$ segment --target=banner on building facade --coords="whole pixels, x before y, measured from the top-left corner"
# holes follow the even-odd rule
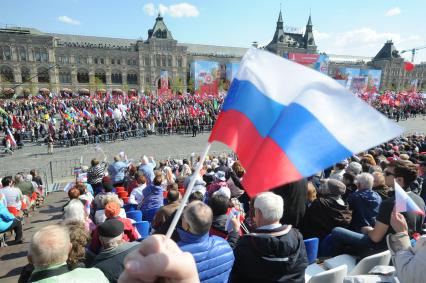
[[[191,63],[191,77],[194,81],[194,89],[196,93],[203,95],[207,94],[208,95],[218,95],[218,88],[220,77],[220,72],[219,63],[214,61],[195,61]]]
[[[327,55],[323,54],[313,54],[293,53],[285,53],[284,56],[287,59],[314,69],[322,73],[327,74],[328,74],[328,70],[329,58]]]
[[[381,70],[369,69],[362,69],[354,68],[340,67],[336,72],[334,77],[337,81],[348,89],[357,92],[364,92],[368,91],[373,92],[378,92],[379,90],[381,78]]]

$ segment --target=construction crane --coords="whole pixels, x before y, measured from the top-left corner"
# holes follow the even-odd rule
[[[410,49],[404,50],[400,52],[402,54],[407,52],[411,52],[412,56],[411,57],[411,62],[414,62],[414,58],[416,53],[416,51],[423,49],[425,49],[426,48],[426,44],[425,46],[418,47]]]

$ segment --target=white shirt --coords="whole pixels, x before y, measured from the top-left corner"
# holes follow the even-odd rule
[[[143,200],[144,198],[143,191],[146,187],[146,184],[143,184],[133,189],[130,195],[129,199],[129,203],[131,204],[135,204],[139,205]]]
[[[4,187],[1,191],[5,197],[8,206],[14,207],[18,210],[21,210],[22,205],[21,203],[22,197],[22,193],[20,189],[19,188],[7,186],[8,187]]]

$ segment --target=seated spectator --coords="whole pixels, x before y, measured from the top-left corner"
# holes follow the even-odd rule
[[[103,182],[103,192],[100,193],[94,198],[93,203],[93,207],[95,211],[98,210],[103,209],[103,198],[107,197],[108,196],[116,196],[118,199],[118,197],[113,191],[112,193],[113,188],[112,184],[107,182]],[[123,205],[123,201],[121,200],[120,199],[121,206]]]
[[[141,203],[140,207],[143,213],[148,210],[149,210],[162,207],[164,203],[163,198],[163,189],[161,185],[162,185],[163,177],[161,173],[161,172],[156,174],[153,180],[152,184],[148,185],[143,191],[141,197]]]
[[[116,219],[108,219],[98,227],[99,239],[102,246],[102,250],[89,265],[90,266],[100,269],[109,280],[109,281],[113,283],[117,282],[118,278],[124,269],[124,258],[131,252],[139,247],[139,242],[129,243],[123,240],[124,228],[124,224],[120,221]]]
[[[362,171],[362,165],[360,163],[356,162],[350,162],[346,168],[345,170],[347,173],[351,173],[355,176],[361,173]]]
[[[245,169],[244,169],[239,161],[235,161],[232,166],[232,171],[229,173],[230,177],[227,182],[229,188],[231,192],[231,197],[235,197],[237,198],[244,194],[244,189],[241,183],[244,175],[245,173]]]
[[[358,190],[349,196],[347,200],[349,207],[352,211],[351,230],[358,232],[360,232],[362,227],[367,226],[374,226],[377,214],[379,210],[379,206],[382,200],[380,196],[376,192],[372,190],[374,178],[371,174],[367,173],[362,173],[356,177],[356,182]]]
[[[14,187],[13,181],[11,176],[7,176],[2,179],[2,187],[1,191],[2,193],[5,197],[7,203],[7,207],[9,211],[13,210],[12,214],[16,215],[14,216],[19,216],[22,208],[22,203],[23,197],[22,193],[19,188]]]
[[[71,282],[94,283],[108,283],[109,281],[99,269],[93,268],[88,269],[84,268],[77,268],[71,271],[67,264],[68,256],[72,246],[69,235],[69,231],[65,226],[59,225],[51,225],[42,228],[33,235],[30,245],[28,255],[28,260],[35,267],[34,271],[31,275],[29,282],[38,282],[42,283],[53,282]]]
[[[332,179],[328,179],[325,184],[328,193],[322,194],[315,200],[312,203],[306,211],[303,224],[303,234],[305,238],[317,237],[322,239],[329,234],[334,227],[349,227],[351,220],[351,212],[348,205],[341,197],[345,192],[346,187],[342,182]]]
[[[128,192],[129,196],[131,192],[135,186],[136,182],[137,167],[133,164],[129,164],[127,174],[125,174],[124,181],[123,185],[126,190]]]
[[[234,260],[234,256],[231,248],[225,239],[215,236],[210,236],[209,232],[212,222],[212,210],[206,205],[199,201],[193,201],[185,208],[182,219],[182,228],[177,229],[181,240],[177,244],[182,250],[192,253],[195,259],[201,283],[202,282],[228,282],[229,275],[231,271]]]
[[[383,200],[385,200],[389,198],[389,196],[390,188],[386,186],[385,182],[385,178],[384,173],[380,172],[375,172],[372,174],[374,179],[373,186],[373,191],[377,192],[382,199]]]
[[[305,270],[308,264],[305,245],[301,234],[290,225],[284,225],[280,224],[280,219],[282,218],[284,205],[282,197],[270,192],[258,194],[254,201],[254,220],[258,228],[252,233],[240,237],[234,250],[235,260],[231,275],[231,282],[304,282]],[[233,220],[234,231],[238,231],[240,223],[235,217]]]
[[[93,195],[88,190],[85,184],[81,182],[77,182],[75,187],[78,189],[80,194],[79,199],[85,202],[85,208],[88,215],[90,215],[91,211],[91,205],[94,199]]]
[[[67,206],[64,207],[64,212],[63,219],[64,223],[75,222],[81,223],[90,234],[96,227],[95,225],[89,217],[83,205],[80,200],[74,199],[69,202]]]
[[[387,234],[394,233],[394,231],[390,225],[391,214],[395,203],[394,193],[389,199],[381,202],[374,227],[363,227],[360,234],[340,227],[333,229],[332,233],[333,241],[333,248],[336,254],[340,254],[346,248],[351,248],[351,251],[345,251],[355,253],[362,253],[366,254],[382,251],[386,249],[385,239]],[[395,161],[388,166],[385,171],[389,180],[392,177],[405,190],[409,196],[420,208],[424,209],[425,205],[424,201],[417,195],[408,190],[410,185],[417,177],[417,169],[415,165],[411,164],[406,164]],[[424,221],[424,215],[415,214],[411,212],[403,213],[408,225],[408,231],[411,236],[416,232],[420,233],[422,229],[422,225]]]
[[[212,184],[210,184],[207,188],[207,192],[209,197],[210,197],[217,191],[223,187],[224,187],[228,188],[228,184],[226,181],[226,179],[225,172],[221,171],[217,171],[215,175],[215,179]]]
[[[348,164],[347,160],[343,160],[345,161],[340,162],[335,165],[335,169],[334,170],[331,174],[329,178],[330,179],[334,179],[340,181],[344,180],[343,179],[343,176],[346,171],[345,170]]]
[[[178,190],[177,189],[177,184],[173,184],[176,185],[176,189],[172,189],[168,191],[167,198],[168,204],[162,207],[157,211],[151,224],[151,225],[153,229],[157,229],[167,221],[174,213],[178,208],[180,204],[180,199],[179,201],[180,194]]]
[[[345,194],[341,197],[345,200],[347,200],[348,196],[350,195],[357,190],[357,186],[355,183],[355,179],[357,175],[354,175],[354,174],[350,172],[345,172],[347,173],[343,174],[343,181],[341,181],[345,184],[346,188]]]
[[[113,202],[117,203],[121,208],[120,207],[120,211],[119,216],[122,218],[126,218],[126,214],[125,209],[121,207],[121,201],[120,200],[117,195],[108,195],[102,199],[102,209],[96,211],[94,217],[95,224],[98,225],[102,223],[106,220],[105,211],[105,207],[108,203]]]
[[[108,173],[114,187],[119,187],[123,186],[124,182],[125,172],[130,164],[127,160],[123,161],[121,160],[120,156],[116,156],[114,157],[114,161],[108,168]]]
[[[67,263],[70,269],[74,269],[80,267],[86,267],[86,248],[90,241],[90,234],[85,226],[79,221],[67,221],[64,225],[68,228],[72,247],[68,256]]]
[[[166,187],[175,183],[176,182],[176,178],[173,173],[171,167],[167,166],[166,165],[163,169],[163,172],[165,176],[164,180],[165,184]]]
[[[417,241],[414,247],[412,247],[410,239],[408,226],[404,216],[400,213],[396,213],[396,210],[394,209],[391,216],[390,223],[395,233],[387,235],[387,243],[388,247],[391,252],[393,265],[396,270],[396,274],[400,282],[420,283],[424,283],[424,276],[423,269],[425,265],[426,251],[426,238],[422,237]]]
[[[129,242],[135,241],[139,239],[140,235],[136,229],[132,224],[131,220],[127,218],[123,218],[119,216],[120,211],[120,207],[115,201],[107,203],[105,207],[105,211],[106,221],[109,219],[115,219],[123,223],[124,227],[124,231],[123,238],[124,241]],[[92,239],[90,247],[91,251],[97,254],[100,251],[101,245],[99,237],[99,226],[93,231],[92,235]]]
[[[240,231],[235,232],[233,231],[227,231],[226,226],[227,221],[228,217],[227,213],[230,206],[230,199],[226,196],[222,194],[217,194],[209,199],[208,205],[212,210],[213,214],[213,218],[211,227],[209,231],[209,235],[214,235],[226,239],[231,246],[235,246],[239,236]]]
[[[138,205],[138,206],[142,203],[143,197],[143,191],[146,187],[146,177],[141,173],[136,173],[135,176],[136,185],[132,190],[130,194],[129,201],[129,203]]]
[[[74,186],[70,189],[68,191],[68,195],[69,199],[65,204],[63,207],[63,211],[67,205],[73,200],[78,200],[82,203],[83,207],[86,205],[86,201],[81,199],[80,198],[80,190]]]
[[[2,233],[10,231],[14,231],[15,235],[15,239],[14,240],[11,244],[20,244],[23,242],[22,235],[22,225],[21,221],[17,219],[14,215],[12,215],[4,205],[0,201],[0,233]]]
[[[312,204],[315,199],[317,199],[317,191],[315,187],[312,183],[313,182],[308,182],[307,189],[308,189],[307,196],[306,207],[308,207]]]

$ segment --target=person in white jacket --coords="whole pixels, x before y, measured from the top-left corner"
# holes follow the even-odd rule
[[[421,283],[425,282],[424,269],[426,265],[426,236],[423,236],[418,239],[414,247],[411,246],[410,238],[408,234],[408,227],[405,219],[402,214],[398,213],[394,210],[391,216],[391,225],[396,233],[387,235],[387,242],[389,250],[391,251],[393,264],[396,270],[396,274],[400,282]]]

